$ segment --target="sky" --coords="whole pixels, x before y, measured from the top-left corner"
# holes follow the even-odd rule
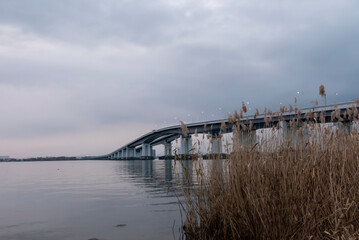
[[[205,120],[226,118],[228,113],[240,108],[243,100],[253,112],[255,108],[262,110],[267,107],[277,111],[281,103],[286,105],[294,103],[294,98],[298,98],[298,106],[310,107],[316,98],[321,105],[325,102],[318,94],[318,85],[325,84],[328,103],[340,103],[358,98],[359,76],[359,2],[355,0],[305,0],[301,1],[267,0],[66,0],[59,1],[38,0],[0,1],[0,154],[18,158],[42,156],[75,156],[107,154],[136,138],[154,129],[176,124],[181,120],[187,123]]]

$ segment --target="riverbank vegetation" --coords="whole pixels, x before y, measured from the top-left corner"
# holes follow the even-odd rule
[[[253,130],[251,125],[241,124],[246,108],[228,118],[233,124],[233,152],[228,160],[209,162],[206,167],[198,161],[194,170],[198,184],[192,189],[184,188],[185,199],[182,204],[185,215],[183,234],[185,239],[350,239],[359,239],[359,135],[356,127],[351,127],[343,120],[348,119],[350,124],[358,126],[358,110],[359,102],[355,102],[343,115],[338,111],[334,111],[331,117],[335,124],[326,124],[325,110],[317,114],[314,108],[306,113],[306,124],[295,118],[285,125],[281,120],[285,114],[292,113],[300,116],[301,112],[294,107],[281,107],[280,112],[274,113],[269,110],[265,111],[267,134],[255,134],[256,142],[251,138]],[[322,88],[321,96],[324,96]]]

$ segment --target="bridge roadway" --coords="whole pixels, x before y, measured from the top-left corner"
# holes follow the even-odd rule
[[[232,132],[233,124],[228,121],[228,119],[220,119],[218,120],[200,122],[188,124],[186,126],[188,130],[188,136],[184,136],[181,125],[177,125],[154,130],[136,139],[108,154],[96,157],[102,159],[155,159],[155,153],[152,147],[161,144],[165,146],[165,155],[169,157],[172,156],[171,142],[176,139],[180,139],[180,147],[177,153],[180,154],[190,154],[192,148],[191,135],[198,133],[211,134],[214,140],[222,130],[221,127],[223,121],[226,125],[226,133]],[[359,106],[353,102],[348,102],[346,103],[316,107],[299,109],[300,114],[286,112],[281,117],[277,116],[272,116],[271,123],[272,125],[281,122],[285,125],[281,126],[289,126],[288,122],[294,118],[300,119],[303,123],[307,122],[307,118],[306,113],[310,112],[317,113],[319,118],[321,112],[324,111],[325,115],[326,123],[331,122],[335,122],[338,120],[330,118],[334,110],[338,110],[340,115],[343,119],[343,123],[351,128],[352,123],[346,116],[347,108],[352,109],[352,107],[359,109]],[[262,114],[257,116],[245,116],[240,122],[245,125],[249,125],[251,121],[253,125],[251,136],[243,136],[246,138],[251,137],[255,142],[256,134],[256,130],[269,127],[266,123],[266,117],[269,118],[269,115]],[[222,153],[222,143],[219,141],[212,141],[212,153],[218,154]]]

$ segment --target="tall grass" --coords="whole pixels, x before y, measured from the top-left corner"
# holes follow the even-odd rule
[[[233,152],[228,160],[220,161],[213,161],[212,167],[204,168],[202,164],[196,164],[195,172],[199,185],[192,189],[184,188],[185,198],[183,205],[186,217],[183,228],[183,234],[186,239],[343,239],[359,239],[359,135],[356,129],[343,128],[344,119],[335,112],[332,117],[336,119],[338,128],[324,125],[325,120],[313,112],[309,112],[306,124],[297,120],[290,121],[288,132],[283,128],[283,124],[272,122],[273,116],[280,116],[287,111],[281,108],[281,112],[275,114],[267,109],[267,125],[272,133],[267,138],[257,139],[255,144],[251,138],[242,137],[250,135],[252,130],[250,125],[246,126],[240,123],[244,110],[229,117],[234,122],[233,137]],[[347,109],[345,117],[355,124],[359,123],[357,107],[353,105],[352,109]]]

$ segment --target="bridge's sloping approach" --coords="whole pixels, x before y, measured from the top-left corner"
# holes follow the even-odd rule
[[[101,158],[105,158],[127,148],[135,148],[144,144],[149,144],[153,146],[170,142],[183,135],[181,125],[177,125],[154,130],[136,139],[114,151],[108,154],[98,157]],[[271,124],[276,124],[280,121],[289,121],[294,118],[298,118],[302,121],[307,121],[306,113],[311,112],[320,114],[323,110],[327,122],[332,122],[331,116],[333,111],[337,110],[344,120],[345,121],[350,121],[345,118],[345,113],[348,108],[359,107],[353,102],[348,102],[346,103],[324,106],[299,109],[298,112],[301,114],[295,113],[285,113],[280,116],[272,116],[271,120]],[[233,125],[226,118],[217,120],[193,123],[185,125],[188,129],[188,134],[192,135],[196,133],[219,133],[223,122],[226,123],[227,133],[231,132]],[[257,116],[247,116],[240,122],[246,125],[252,122],[253,126],[253,129],[267,128],[266,119],[269,115],[262,114]]]

